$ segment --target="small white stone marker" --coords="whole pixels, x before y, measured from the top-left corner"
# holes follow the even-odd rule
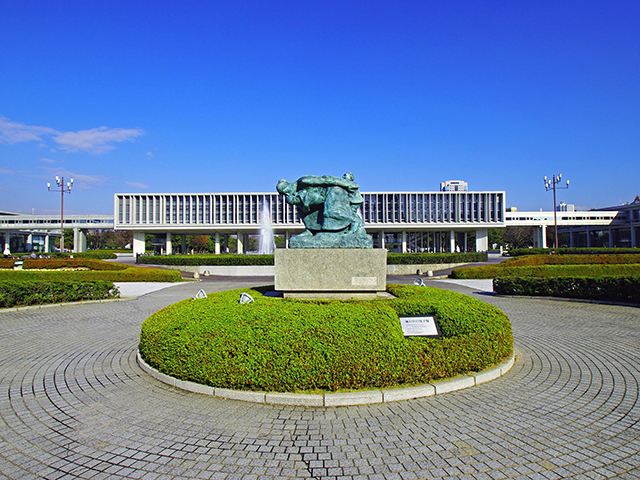
[[[242,292],[240,298],[239,303],[242,304],[254,302],[254,299],[248,294],[244,292]]]
[[[207,297],[207,295],[202,288],[197,293],[193,298],[194,300],[201,299],[206,299]]]

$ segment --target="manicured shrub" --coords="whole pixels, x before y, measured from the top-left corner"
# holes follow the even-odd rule
[[[72,302],[84,300],[95,300],[119,297],[119,292],[112,282],[102,281],[85,281],[81,282],[67,281],[44,282],[40,281],[10,281],[0,281],[0,308],[19,306]]]
[[[208,254],[200,255],[177,255],[157,256],[149,255],[139,256],[138,264],[173,265],[268,265],[274,265],[274,255],[246,255],[226,254],[222,255]],[[487,260],[486,252],[471,253],[449,253],[443,254],[411,253],[407,254],[389,253],[387,259],[387,264],[433,264],[481,262]]]
[[[640,248],[604,248],[560,248],[556,249],[546,248],[547,249],[539,248],[531,248],[513,249],[507,252],[509,256],[535,255],[552,253],[560,255],[571,254],[582,255],[586,254],[588,255],[611,254],[617,255],[618,254],[640,254]]]
[[[232,266],[245,265],[274,265],[274,255],[244,255],[226,254],[222,255],[208,254],[201,254],[199,255],[168,255],[164,256],[146,255],[141,256],[137,259],[139,264],[163,265],[191,265],[189,266],[209,265],[213,266],[218,265]]]
[[[348,301],[314,300],[307,301],[264,297],[258,289],[237,290],[211,295],[206,299],[182,301],[157,312],[143,322],[139,352],[148,363],[163,372],[178,378],[218,387],[266,391],[328,391],[424,383],[432,380],[483,369],[504,359],[512,352],[511,326],[506,316],[496,308],[469,297],[428,287],[390,286],[389,291],[399,297],[394,300]],[[404,337],[397,314],[434,314],[438,316],[443,338]],[[246,304],[238,304],[241,291],[249,292],[256,301]]]
[[[86,268],[92,270],[102,270],[106,271],[111,270],[115,271],[127,269],[126,265],[110,262],[104,262],[98,259],[76,258],[44,258],[42,259],[25,259],[23,263],[23,269],[46,269],[48,270],[68,268]]]
[[[547,296],[633,303],[640,303],[640,275],[625,277],[610,277],[588,278],[573,277],[551,278],[494,278],[494,291],[499,294],[509,295]]]
[[[71,253],[49,253],[45,255],[55,258],[71,258],[69,257],[78,258],[105,259],[117,259],[116,251],[107,250],[90,250],[85,252]],[[117,251],[119,253],[131,253],[131,250],[127,251]]]
[[[552,255],[530,255],[517,257],[508,259],[498,265],[502,267],[541,265],[569,265],[606,264],[610,265],[619,264],[640,264],[640,254],[586,254],[578,255],[574,254]]]
[[[86,271],[42,270],[0,270],[0,281],[11,280],[30,281],[96,281],[100,280],[112,282],[172,282],[183,281],[180,272],[173,270],[164,270],[149,268],[124,266],[124,269],[116,270]]]
[[[387,258],[387,264],[436,264],[459,263],[483,262],[487,261],[487,252],[471,252],[469,253],[408,253],[404,254],[396,253],[388,253]]]
[[[614,265],[606,265],[589,264],[585,265],[547,265],[515,266],[515,267],[496,265],[488,265],[476,267],[465,267],[453,270],[449,277],[459,279],[485,279],[503,277],[587,277],[614,276],[626,276],[640,274],[640,264]]]

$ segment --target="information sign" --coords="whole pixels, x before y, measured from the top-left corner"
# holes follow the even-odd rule
[[[438,338],[442,335],[436,317],[432,315],[424,315],[422,316],[400,316],[401,326],[405,337],[410,336],[418,336]]]

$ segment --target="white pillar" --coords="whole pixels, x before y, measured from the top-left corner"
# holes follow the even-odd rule
[[[541,234],[541,238],[542,248],[547,248],[547,227],[546,225],[542,225],[540,231],[541,229],[540,236]]]
[[[464,248],[460,250],[464,251],[462,252],[467,252],[467,251],[468,233],[465,230],[464,235]],[[500,248],[502,249],[502,245]],[[502,251],[501,252],[502,254]]]
[[[385,235],[384,231],[380,231],[379,236],[380,234],[380,248],[385,248]]]
[[[27,237],[26,248],[26,250],[30,252],[31,251],[33,250],[33,234],[31,233],[29,233]],[[633,229],[632,227],[632,231],[633,233]]]
[[[75,253],[86,252],[86,232],[79,228],[74,228],[74,241],[73,252]]]
[[[402,238],[401,253],[407,253],[407,236],[406,231],[403,230],[401,233],[402,234]]]
[[[481,252],[488,251],[488,238],[487,229],[480,229],[476,231],[476,251]]]
[[[237,253],[240,254],[244,254],[243,239],[243,235],[241,232],[237,232]]]
[[[172,254],[172,236],[171,232],[167,232],[166,235],[165,249],[165,253],[168,255]]]
[[[5,233],[5,240],[4,244],[3,253],[8,250],[10,251],[10,233],[11,232],[7,231]]]
[[[290,234],[290,232],[289,231],[285,231],[285,248],[289,248]]]
[[[44,249],[44,253],[48,253],[50,250],[50,238],[49,234],[45,234]]]
[[[133,254],[134,258],[137,258],[137,255],[141,255],[145,253],[145,232],[139,232],[133,231]]]
[[[215,244],[214,253],[217,255],[221,254],[220,253],[220,234],[221,233],[217,232],[215,234],[214,246]]]
[[[450,253],[455,253],[456,241],[456,236],[454,230],[450,230]]]

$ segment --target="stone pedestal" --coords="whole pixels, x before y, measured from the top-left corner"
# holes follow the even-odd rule
[[[339,299],[358,298],[377,298],[386,288],[386,257],[387,253],[385,249],[311,249],[276,249],[274,253],[275,257],[275,290],[283,292],[285,297],[294,298],[335,298]]]

